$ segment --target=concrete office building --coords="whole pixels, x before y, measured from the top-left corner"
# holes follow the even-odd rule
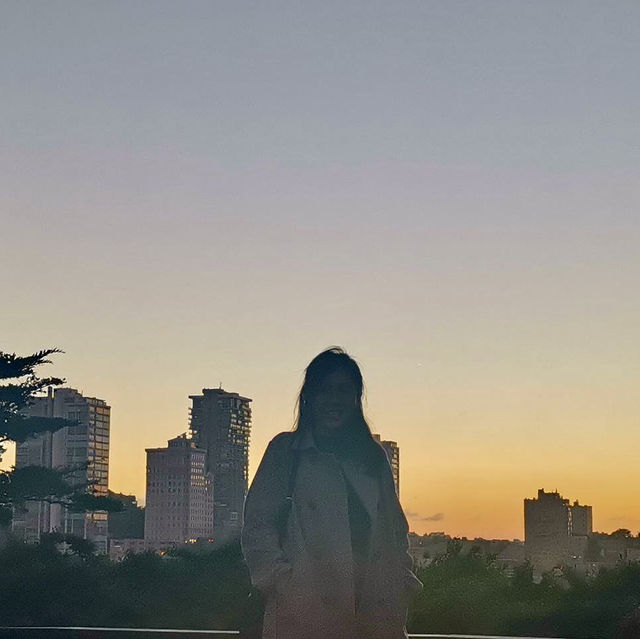
[[[92,397],[86,397],[73,388],[49,389],[47,396],[37,397],[26,413],[31,416],[58,417],[76,421],[77,425],[63,428],[53,433],[45,433],[16,445],[16,468],[34,465],[50,468],[77,467],[88,463],[88,467],[77,470],[67,478],[73,485],[88,485],[87,489],[97,496],[107,496],[110,428],[110,408],[104,400]],[[39,541],[41,533],[54,531],[76,535],[94,541],[99,552],[107,553],[107,513],[101,511],[90,513],[72,513],[61,505],[42,502],[30,502],[26,513],[16,512],[12,524],[14,534],[25,541],[32,542]]]
[[[394,441],[386,440],[382,440],[379,434],[373,434],[374,439],[381,444],[387,455],[392,469],[395,486],[397,494],[399,495],[400,469],[400,454],[398,444]]]
[[[211,475],[213,483],[214,515],[214,542],[219,545],[239,536],[242,524],[243,505],[248,488],[248,460],[251,423],[251,414],[250,399],[233,392],[228,392],[220,389],[203,389],[202,394],[189,396],[192,403],[190,410],[190,428],[192,437],[197,446],[207,452],[207,470]]]
[[[206,452],[198,448],[185,434],[168,441],[168,447],[147,449],[146,488],[146,496],[144,534],[145,541],[154,544],[180,543],[211,538],[213,533],[213,504],[211,479],[205,470]]]

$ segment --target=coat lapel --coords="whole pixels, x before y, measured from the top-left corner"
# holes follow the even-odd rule
[[[342,463],[342,467],[346,478],[349,482],[357,494],[365,508],[372,522],[377,518],[378,506],[379,495],[377,478],[370,476],[357,467],[355,463],[351,460],[347,460]]]
[[[352,460],[337,460],[342,468],[346,478],[356,492],[363,504],[372,522],[375,521],[378,511],[379,505],[379,484],[378,479],[369,475],[363,471],[362,467]],[[319,451],[311,430],[307,429],[298,435],[292,444],[292,449],[301,451],[308,450],[317,455]]]

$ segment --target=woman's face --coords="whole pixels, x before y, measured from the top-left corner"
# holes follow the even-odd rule
[[[315,395],[311,399],[311,412],[314,425],[322,429],[334,429],[342,427],[349,423],[356,413],[356,388],[349,374],[344,369],[336,369],[325,377],[320,384]]]

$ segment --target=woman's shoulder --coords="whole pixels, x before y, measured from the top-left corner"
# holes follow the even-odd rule
[[[296,434],[294,431],[283,431],[274,436],[270,441],[268,445],[268,449],[275,451],[282,451],[288,449],[292,442]]]
[[[382,472],[384,474],[391,471],[391,466],[389,458],[386,451],[378,441],[371,439],[372,446],[370,447],[369,458],[371,464],[372,470],[374,470],[378,473]]]
[[[370,444],[372,445],[370,449],[372,454],[376,459],[376,461],[388,461],[387,453],[381,443],[375,439],[371,437]]]

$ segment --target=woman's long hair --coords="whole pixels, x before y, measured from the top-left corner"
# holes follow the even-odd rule
[[[304,380],[296,404],[296,414],[293,430],[301,433],[313,428],[311,405],[319,387],[327,376],[337,370],[345,371],[349,376],[356,390],[356,413],[354,418],[347,428],[357,456],[364,462],[368,471],[375,473],[381,460],[386,460],[385,452],[372,436],[371,430],[363,412],[362,401],[364,386],[362,375],[358,363],[341,348],[333,346],[318,354],[309,364],[305,370]]]

